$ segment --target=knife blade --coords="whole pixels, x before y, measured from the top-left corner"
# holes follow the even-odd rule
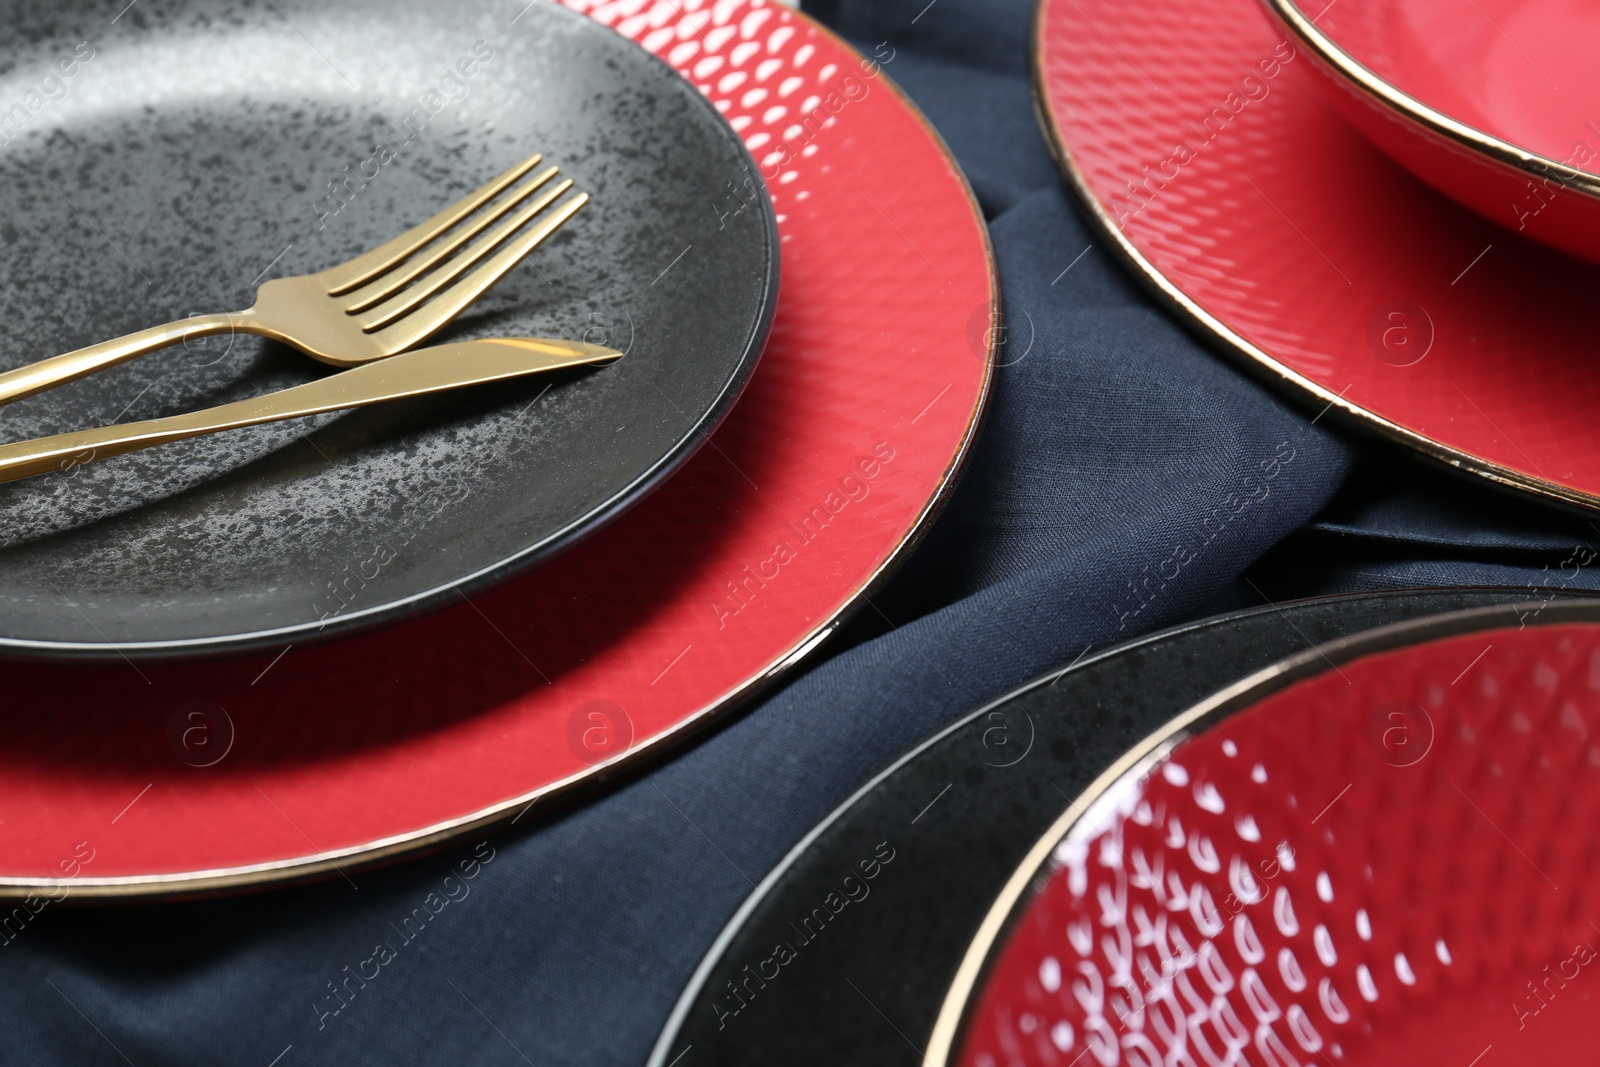
[[[512,338],[451,343],[406,352],[279,391],[186,414],[62,434],[0,446],[0,482],[18,480],[180,440],[228,430],[430,394],[588,364],[609,363],[622,357],[622,352],[588,343],[539,338]]]

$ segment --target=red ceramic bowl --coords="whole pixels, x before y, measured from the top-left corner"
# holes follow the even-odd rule
[[[1334,0],[1261,0],[1275,23],[1308,54],[1337,106],[1354,125],[1402,166],[1450,197],[1509,229],[1568,252],[1600,262],[1600,66],[1592,54],[1600,35],[1600,7],[1589,0]]]
[[[967,1067],[1091,1067],[1249,1064],[1372,1067],[1419,1063],[1464,1067],[1595,1062],[1593,1019],[1600,992],[1600,858],[1594,828],[1600,805],[1600,612],[1592,603],[1532,605],[1508,628],[1504,610],[1464,612],[1393,626],[1327,645],[1250,677],[1197,707],[1145,742],[1080,796],[1025,860],[986,919],[955,980],[930,1043],[927,1064]]]

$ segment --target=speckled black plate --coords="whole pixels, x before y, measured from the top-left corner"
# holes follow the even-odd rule
[[[717,939],[676,1006],[648,1064],[654,1067],[860,1063],[918,1065],[946,993],[978,926],[1028,850],[1095,778],[1133,746],[1188,707],[1246,675],[1318,644],[1387,624],[1468,608],[1504,605],[1511,624],[1533,596],[1527,588],[1374,593],[1309,600],[1243,612],[1158,633],[1094,656],[979,709],[901,758],[822,821],[761,883]],[[809,938],[797,927],[854,873],[852,900]],[[777,979],[765,966],[779,945],[792,946]]]
[[[21,655],[190,656],[353,631],[411,616],[534,566],[620,512],[685,460],[728,411],[753,369],[775,311],[779,254],[773,210],[742,143],[704,98],[662,62],[595,22],[549,3],[205,0],[76,4],[0,2],[0,367],[6,368],[189,314],[241,310],[264,278],[321,270],[381,243],[536,150],[594,197],[589,207],[436,340],[513,335],[582,338],[629,352],[613,367],[217,435],[0,487],[0,650]],[[278,344],[238,336],[193,342],[0,409],[0,440],[16,440],[98,424],[168,415],[308,381],[330,369]]]

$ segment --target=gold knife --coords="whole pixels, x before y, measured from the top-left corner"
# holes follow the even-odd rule
[[[0,446],[0,482],[21,479],[175,441],[232,429],[440,392],[587,364],[608,363],[621,357],[623,353],[602,346],[561,340],[514,338],[445,344],[399,354],[284,390],[191,413],[52,436]]]

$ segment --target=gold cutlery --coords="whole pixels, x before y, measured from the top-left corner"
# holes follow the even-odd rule
[[[167,443],[221,431],[429,394],[587,364],[606,363],[622,357],[622,352],[587,343],[545,339],[499,339],[451,343],[403,353],[272,393],[181,415],[80,431],[0,446],[0,482],[21,479]]]
[[[588,194],[573,196],[536,224],[529,225],[573,186],[565,179],[529,202],[529,197],[552,180],[559,170],[552,166],[518,184],[542,159],[536,153],[422,224],[366,254],[319,273],[272,280],[259,287],[254,307],[240,313],[199,316],[138,332],[0,374],[0,404],[23,398],[187,339],[238,332],[273,338],[334,366],[348,367],[393,356],[413,347],[446,325],[567,221],[588,201]],[[479,211],[510,188],[509,194],[484,212]]]

